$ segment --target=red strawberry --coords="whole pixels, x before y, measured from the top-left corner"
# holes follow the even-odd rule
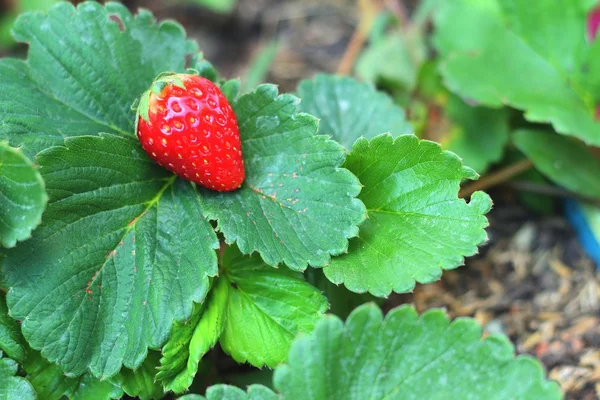
[[[142,96],[138,110],[136,131],[143,148],[157,163],[181,177],[213,190],[220,191],[233,191],[241,186],[245,178],[245,174],[241,148],[241,142],[236,117],[229,103],[221,91],[214,83],[200,76],[188,74],[165,74],[160,76]]]

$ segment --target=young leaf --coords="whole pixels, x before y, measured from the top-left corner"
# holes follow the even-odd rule
[[[316,136],[318,120],[310,115],[298,112],[297,106],[300,99],[288,94],[278,95],[274,85],[261,85],[254,92],[240,97],[233,106],[237,117],[242,139],[247,179],[241,189],[230,193],[222,193],[206,190],[202,191],[205,216],[218,220],[218,229],[222,231],[228,244],[235,242],[245,255],[257,250],[268,265],[275,265],[282,262],[293,270],[304,270],[307,265],[318,266],[326,264],[332,255],[340,254],[347,249],[348,239],[358,233],[357,225],[363,221],[365,214],[364,206],[356,197],[360,190],[360,183],[350,172],[340,167],[345,158],[344,150],[340,145],[324,136]]]
[[[237,79],[232,79],[222,83],[219,87],[229,102],[234,103],[239,94],[240,90],[241,82]]]
[[[121,398],[123,393],[119,382],[112,379],[103,381],[98,380],[88,373],[76,378],[72,378],[66,377],[60,367],[47,361],[37,351],[29,350],[27,357],[27,361],[23,364],[27,379],[34,388],[38,398],[46,400],[62,400],[65,396],[71,400],[107,400]]]
[[[501,159],[506,145],[509,139],[508,111],[503,109],[497,110],[484,107],[470,106],[457,96],[451,95],[445,107],[445,112],[451,123],[449,135],[442,143],[442,148],[453,152],[460,156],[464,165],[474,169],[478,174],[486,171],[489,165]]]
[[[579,194],[593,198],[600,198],[600,161],[593,156],[585,145],[570,138],[566,138],[552,133],[530,130],[519,130],[513,136],[513,141],[517,148],[530,158],[537,169],[547,177],[562,186]]]
[[[486,171],[489,165],[500,160],[503,156],[505,147],[509,139],[509,114],[507,108],[496,109],[468,104],[459,97],[450,93],[443,85],[436,61],[422,65],[419,78],[419,96],[427,101],[429,110],[422,122],[425,131],[423,135],[429,139],[439,142],[445,150],[450,150],[462,158],[464,165],[468,166],[481,174]]]
[[[61,2],[46,13],[36,12],[23,14],[12,28],[17,41],[29,43],[28,59],[24,61],[8,58],[0,59],[0,122],[0,139],[8,139],[12,146],[20,146],[25,154],[30,157],[49,146],[62,145],[64,137],[95,134],[99,132],[133,135],[135,117],[130,108],[132,103],[146,90],[157,75],[164,71],[184,71],[186,58],[190,58],[197,53],[196,44],[186,40],[184,30],[175,22],[164,22],[158,25],[149,11],[142,11],[134,18],[123,4],[107,3],[105,7],[98,2],[82,2],[77,8],[66,2]]]
[[[7,302],[13,317],[22,321],[21,330],[31,346],[52,362],[58,363],[68,376],[77,375],[89,369],[96,377],[107,378],[117,373],[123,364],[135,370],[146,356],[148,347],[158,348],[167,340],[173,321],[189,319],[194,302],[202,302],[208,289],[209,277],[217,274],[216,254],[213,249],[218,248],[218,241],[210,224],[203,217],[198,195],[190,183],[177,179],[152,162],[134,140],[109,134],[68,138],[64,147],[54,147],[41,153],[38,158],[50,198],[44,223],[36,232],[35,237],[6,252],[3,264],[3,283],[8,286]]]
[[[291,342],[298,333],[311,331],[328,306],[327,301],[316,288],[304,281],[302,275],[285,268],[275,269],[265,264],[257,255],[250,257],[243,256],[233,247],[229,247],[223,256],[222,265],[225,271],[224,276],[230,284],[226,323],[220,339],[221,348],[239,362],[247,362],[258,367],[265,365],[274,367],[285,359]]]
[[[380,82],[407,92],[413,90],[417,80],[418,71],[421,64],[426,58],[427,52],[423,32],[419,29],[405,32],[393,31],[377,43],[373,43],[363,51],[356,63],[356,73],[358,77],[374,84]],[[381,130],[377,133],[385,132]]]
[[[189,388],[198,370],[198,364],[203,356],[216,344],[222,332],[225,322],[228,297],[229,282],[223,278],[218,278],[202,306],[196,305],[195,310],[190,319],[184,323],[175,323],[171,337],[162,349],[159,371],[156,377],[164,386],[166,390],[182,393]]]
[[[7,356],[20,363],[24,361],[26,357],[27,346],[21,334],[20,329],[16,321],[9,316],[5,296],[1,291],[0,293],[0,351],[4,351]]]
[[[47,201],[47,197],[44,187],[44,183],[36,167],[17,149],[9,147],[6,141],[0,141],[0,244],[6,247],[12,247],[19,241],[29,238],[33,229],[38,226],[41,221],[41,217]]]
[[[336,317],[330,316],[321,320],[311,335],[297,337],[293,344],[286,363],[276,369],[274,377],[275,387],[285,399],[319,400],[324,399],[362,400],[367,399],[493,399],[561,399],[558,384],[544,380],[544,373],[538,362],[527,356],[514,357],[512,344],[504,337],[491,336],[481,341],[481,328],[472,319],[458,319],[451,324],[441,310],[432,310],[419,317],[413,308],[405,306],[394,309],[384,319],[379,307],[365,304],[351,314],[345,324]]]
[[[345,148],[350,149],[355,141],[360,137],[365,137],[369,139],[384,132],[389,132],[395,136],[411,133],[412,129],[405,119],[404,111],[393,103],[391,99],[386,95],[377,91],[367,84],[358,82],[352,78],[320,74],[311,80],[303,80],[298,86],[297,91],[302,101],[299,106],[301,110],[320,118],[319,130],[320,134],[332,135],[335,140],[342,144]]]
[[[178,400],[277,400],[281,398],[272,391],[261,385],[250,385],[246,393],[241,389],[234,386],[226,385],[214,385],[207,389],[206,397],[198,395],[192,394],[180,397]]]
[[[456,93],[489,106],[496,107],[506,104],[525,111],[526,118],[533,122],[551,122],[557,132],[577,137],[589,144],[600,145],[600,125],[595,119],[596,108],[600,99],[598,95],[600,83],[600,39],[590,44],[585,39],[586,13],[594,2],[586,0],[531,1],[527,0],[456,0],[442,2],[435,16],[436,30],[434,42],[441,56],[441,72],[449,88]]]
[[[415,282],[428,283],[439,279],[442,269],[452,269],[462,264],[464,257],[476,253],[478,245],[485,241],[487,221],[484,215],[491,208],[491,200],[484,192],[476,192],[468,203],[457,197],[460,181],[466,178],[472,179],[477,176],[471,169],[462,166],[458,156],[443,150],[434,142],[420,141],[413,135],[401,136],[394,140],[391,135],[381,135],[370,141],[359,138],[348,157],[345,166],[358,176],[364,187],[359,198],[367,205],[369,217],[361,227],[359,237],[351,240],[348,254],[332,259],[330,265],[324,268],[325,275],[334,283],[343,283],[350,290],[360,293],[367,291],[377,296],[387,296],[392,290],[399,293],[410,291],[414,288]]]
[[[122,370],[119,375],[122,379],[121,387],[129,396],[143,400],[161,399],[164,395],[164,391],[161,384],[156,382],[155,379],[160,358],[160,353],[156,352],[149,352],[147,357],[138,369],[134,371],[127,369]]]
[[[34,400],[37,398],[34,390],[30,383],[25,379],[21,377],[15,376],[18,370],[18,365],[14,360],[7,358],[3,358],[3,354],[0,350],[0,399],[8,399]]]

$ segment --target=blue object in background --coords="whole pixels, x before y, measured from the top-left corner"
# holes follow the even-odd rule
[[[565,203],[565,212],[566,216],[576,231],[579,239],[584,249],[594,262],[599,269],[600,267],[600,208],[598,207],[583,204],[574,200],[567,200]]]

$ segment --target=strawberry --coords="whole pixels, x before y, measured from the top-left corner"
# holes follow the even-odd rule
[[[213,190],[220,191],[232,191],[240,187],[245,179],[245,175],[238,124],[232,108],[220,89],[212,81],[196,75],[167,73],[158,77],[149,90],[142,95],[138,109],[136,131],[143,148],[157,163],[181,177]]]

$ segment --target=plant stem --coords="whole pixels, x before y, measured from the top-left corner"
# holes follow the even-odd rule
[[[459,195],[460,198],[468,197],[476,191],[480,190],[484,190],[505,182],[514,177],[528,170],[534,166],[530,159],[525,159],[508,166],[498,171],[485,176],[479,180],[471,183],[460,190]]]
[[[337,74],[342,75],[346,75],[350,74],[357,58],[365,43],[377,14],[381,10],[382,6],[381,2],[377,0],[359,0],[360,16],[360,21],[354,32],[338,65]]]
[[[356,60],[366,40],[366,35],[362,31],[359,25],[354,32],[347,46],[344,54],[340,62],[337,70],[337,74],[342,75],[349,75]]]

